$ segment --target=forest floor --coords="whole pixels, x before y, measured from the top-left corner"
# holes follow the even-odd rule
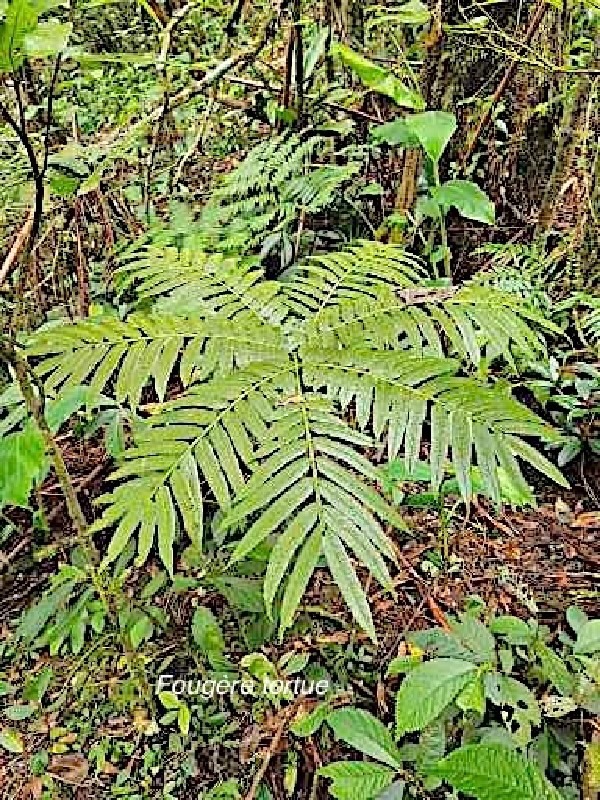
[[[198,598],[220,618],[229,655],[242,657],[250,645],[262,644],[262,651],[274,664],[287,653],[305,654],[338,675],[342,704],[346,696],[384,718],[392,713],[394,684],[382,682],[387,663],[402,649],[408,632],[448,626],[447,619],[475,600],[483,602],[490,613],[509,614],[526,620],[533,617],[553,631],[562,629],[566,609],[576,604],[593,619],[600,617],[600,557],[597,546],[600,518],[592,487],[600,485],[600,464],[582,481],[580,470],[570,470],[571,490],[557,494],[553,487],[539,486],[539,507],[527,511],[504,508],[501,514],[481,501],[473,505],[467,518],[458,515],[449,521],[444,543],[438,513],[415,509],[403,512],[411,534],[399,542],[400,572],[395,576],[396,600],[366,585],[380,643],[376,648],[352,626],[346,607],[328,572],[318,570],[305,597],[295,634],[278,646],[267,632],[239,635],[259,620],[224,603],[222,594],[207,590],[166,597],[172,622],[165,640],[151,648],[145,659],[145,676],[150,686],[158,678],[165,655],[173,654],[169,669],[187,675],[198,666],[186,648],[191,620]],[[25,734],[27,752],[36,753],[49,738],[53,744],[47,770],[54,780],[82,800],[110,791],[116,777],[123,780],[123,797],[138,797],[126,778],[132,775],[150,792],[171,782],[180,787],[177,797],[194,799],[225,776],[242,780],[259,752],[269,754],[265,774],[276,800],[288,798],[283,781],[291,743],[282,727],[289,722],[289,708],[244,706],[220,700],[213,710],[216,728],[207,725],[190,764],[175,754],[154,769],[142,735],[148,712],[140,708],[138,717],[115,711],[129,699],[130,668],[110,641],[101,640],[79,656],[42,658],[53,669],[56,679],[48,698],[48,711]],[[13,514],[14,523],[22,532],[3,559],[0,581],[0,619],[8,620],[24,611],[71,548],[74,536],[57,483],[50,478],[40,489],[47,527],[40,530],[26,529],[25,515]],[[110,465],[101,441],[79,439],[69,431],[60,438],[65,458],[85,509],[90,512]],[[312,737],[293,747],[300,766],[295,787],[299,797],[328,798],[327,790],[314,777],[320,765],[336,756],[349,757],[343,746],[333,742],[321,753]],[[0,753],[0,797],[36,800],[42,784],[21,758]],[[6,678],[19,682],[23,665],[16,661]],[[89,745],[99,738],[112,744],[99,754]],[[314,707],[315,701],[307,698],[298,709],[304,713]],[[112,686],[110,704],[102,703],[105,686]],[[96,761],[97,777],[91,778],[91,752]],[[156,574],[157,565],[148,564],[149,578]],[[447,547],[446,568],[439,555]]]

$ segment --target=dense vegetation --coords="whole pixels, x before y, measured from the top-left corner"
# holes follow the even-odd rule
[[[600,628],[597,539],[600,523],[600,104],[600,8],[595,0],[459,3],[325,1],[264,3],[0,0],[0,791],[8,798],[374,799],[593,800],[600,794]]]

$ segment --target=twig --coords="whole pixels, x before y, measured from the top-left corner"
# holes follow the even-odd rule
[[[14,241],[12,246],[0,268],[0,288],[9,274],[13,265],[18,258],[23,248],[30,239],[35,216],[35,207],[32,207],[30,210],[26,220]]]
[[[241,20],[245,3],[245,0],[237,0],[236,5],[226,25],[225,30],[226,34],[231,37],[234,33],[236,28]]]
[[[1,102],[0,105],[0,115],[14,132],[18,138],[26,152],[30,165],[35,187],[35,200],[33,210],[32,222],[27,234],[27,236],[21,247],[28,251],[35,240],[41,222],[43,207],[43,196],[44,192],[43,179],[43,174],[40,169],[35,152],[25,128],[21,128],[9,111]]]
[[[280,93],[282,88],[267,84],[268,83],[245,78],[238,76],[228,76],[227,82],[276,95]],[[358,119],[379,124],[381,123],[381,119],[358,109],[347,107],[341,104],[323,99],[321,101],[324,106],[341,112]],[[314,99],[311,95],[307,95],[308,100]],[[217,97],[220,102],[225,102]]]
[[[48,94],[47,104],[46,123],[44,141],[44,153],[42,169],[41,168],[42,177],[44,177],[48,167],[49,149],[49,142],[53,108],[53,103],[55,90],[62,59],[62,53],[59,53],[56,59]]]
[[[250,789],[246,796],[245,800],[254,800],[259,789],[260,785],[266,774],[271,760],[276,752],[287,725],[296,712],[297,707],[300,701],[297,701],[286,709],[276,730],[266,752],[262,763],[259,769],[255,775]]]
[[[194,8],[198,6],[198,0],[193,0],[175,12],[161,33],[161,47],[157,63],[157,75],[163,89],[163,101],[160,114],[154,125],[148,154],[146,162],[145,191],[145,199],[146,215],[148,222],[150,217],[151,193],[151,181],[154,164],[159,145],[159,140],[169,109],[170,91],[167,68],[167,61],[172,42],[173,34],[176,28]]]
[[[491,516],[476,500],[473,504],[475,507],[477,514],[482,517],[498,530],[506,535],[513,538],[517,533],[515,530]]]
[[[42,221],[44,190],[44,178],[48,167],[49,151],[49,143],[54,94],[63,54],[59,53],[56,60],[48,93],[46,125],[45,129],[43,158],[41,168],[27,132],[24,110],[17,76],[14,80],[17,105],[19,110],[20,124],[14,119],[7,108],[0,102],[0,114],[5,121],[12,129],[25,149],[30,165],[35,187],[35,197],[34,206],[30,211],[27,218],[0,269],[0,288],[23,250],[29,254],[36,239]]]
[[[40,432],[47,452],[51,460],[65,497],[67,508],[82,547],[87,552],[91,565],[97,561],[98,553],[92,538],[88,531],[88,526],[60,448],[45,417],[44,408],[45,401],[42,384],[30,367],[25,357],[18,352],[17,347],[6,339],[0,339],[0,356],[12,365],[27,408]]]
[[[294,0],[293,13],[293,31],[294,53],[295,100],[297,115],[297,124],[301,129],[304,109],[304,67],[303,44],[301,12],[301,0]]]
[[[77,198],[74,205],[74,219],[75,239],[77,252],[76,263],[76,270],[78,286],[78,314],[81,319],[85,319],[88,315],[90,300],[89,277],[81,233],[80,223],[82,198]]]

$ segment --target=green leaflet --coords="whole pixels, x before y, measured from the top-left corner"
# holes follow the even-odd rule
[[[489,625],[489,630],[497,636],[504,636],[510,644],[521,645],[529,645],[534,639],[534,634],[528,624],[517,617],[509,615],[505,615],[493,618]]]
[[[107,568],[109,564],[116,560],[121,553],[122,553],[139,524],[139,518],[136,511],[131,511],[122,518],[111,540],[105,557],[101,565],[101,571]]]
[[[25,36],[24,41],[24,49],[27,55],[34,58],[42,58],[56,55],[65,49],[73,28],[72,23],[63,23],[56,21],[46,21],[38,24],[36,28]]]
[[[7,6],[4,19],[0,24],[0,73],[15,70],[24,62],[23,46],[26,35],[35,29],[39,15],[43,9],[43,5],[31,0],[14,0]]]
[[[200,650],[211,662],[216,661],[223,655],[225,648],[225,641],[219,623],[210,609],[200,606],[195,611],[192,620],[191,630],[193,639]]]
[[[426,4],[418,0],[409,0],[393,10],[393,17],[399,24],[410,25],[425,25],[431,18],[431,14]]]
[[[495,503],[499,503],[501,495],[500,484],[497,467],[496,454],[493,439],[488,428],[476,422],[472,427],[473,435],[473,439],[477,456],[477,461],[487,496],[492,498]]]
[[[403,117],[373,128],[370,132],[372,139],[377,142],[382,142],[391,146],[407,147],[419,147],[419,139],[409,125],[407,117]]]
[[[411,147],[421,146],[432,162],[437,165],[457,127],[456,116],[452,113],[441,111],[425,111],[421,113],[409,115],[377,127],[370,132],[375,141],[382,141],[392,146]]]
[[[292,624],[295,612],[305,591],[311,576],[316,566],[322,550],[322,532],[318,527],[308,539],[299,553],[295,566],[287,583],[282,602],[280,614],[280,637]]]
[[[207,483],[221,508],[228,508],[231,501],[231,497],[228,484],[221,464],[210,441],[207,441],[208,436],[202,436],[197,443],[194,449],[193,454]]]
[[[574,652],[580,654],[590,654],[600,651],[600,620],[596,619],[585,622],[577,631],[577,637],[574,648]]]
[[[142,613],[129,629],[129,637],[131,645],[134,651],[138,649],[142,642],[151,637],[154,628],[151,619],[146,615]]]
[[[25,747],[22,736],[19,732],[7,729],[0,731],[0,747],[10,753],[16,754],[20,754],[24,752]]]
[[[154,542],[156,527],[156,509],[154,504],[149,502],[144,504],[142,512],[142,518],[140,530],[138,538],[138,554],[135,563],[137,567],[142,566],[147,560]]]
[[[22,618],[16,630],[16,637],[26,642],[30,642],[39,635],[47,623],[59,609],[66,605],[72,596],[77,581],[71,580],[46,593],[41,600],[26,611]]]
[[[377,5],[369,9],[369,14],[366,20],[366,24],[369,29],[384,26],[405,25],[425,25],[431,18],[431,13],[425,4],[419,0],[409,0],[398,6],[394,6]]]
[[[262,593],[262,583],[260,579],[236,577],[237,576],[224,576],[220,577],[216,577],[212,580],[212,584],[225,598],[232,608],[255,614],[264,614],[265,608]]]
[[[203,522],[202,515],[204,502],[202,481],[206,482],[223,507],[228,508],[233,489],[240,490],[245,486],[242,470],[245,463],[235,451],[225,425],[226,420],[235,432],[234,438],[239,440],[241,428],[245,437],[263,434],[261,414],[269,418],[274,406],[265,398],[248,403],[255,385],[268,381],[269,369],[278,370],[277,366],[262,366],[229,377],[213,378],[203,387],[198,387],[183,397],[168,403],[136,432],[136,446],[128,449],[121,456],[121,465],[111,478],[120,482],[111,493],[104,496],[98,501],[108,506],[102,516],[91,527],[91,533],[117,524],[119,535],[110,549],[110,559],[116,558],[135,531],[134,522],[139,527],[138,564],[147,558],[155,540],[166,565],[172,570],[172,546],[179,525],[197,547],[201,548]],[[131,496],[136,496],[137,503],[131,504]],[[128,522],[119,530],[124,519]]]
[[[403,682],[396,697],[396,722],[397,736],[401,737],[408,732],[421,730],[434,720],[449,705],[472,678],[477,668],[474,664],[461,660],[449,658],[438,658],[431,661],[426,662],[411,670]]]
[[[323,550],[326,560],[335,582],[357,622],[375,643],[377,638],[367,598],[345,549],[339,537],[329,529],[323,539]]]
[[[556,483],[568,489],[570,484],[558,469],[547,459],[531,445],[515,436],[508,436],[506,439],[514,455],[521,457],[533,466],[537,470],[548,477]]]
[[[401,780],[396,780],[377,796],[377,800],[404,800],[405,795],[404,791],[406,787],[405,782]]]
[[[332,729],[336,737],[360,752],[373,758],[395,769],[401,767],[401,758],[390,731],[375,717],[365,710],[353,708],[347,708],[333,711],[327,718],[327,723]]]
[[[46,456],[43,438],[36,425],[32,420],[23,422],[27,416],[21,394],[14,383],[15,392],[12,400],[16,406],[11,414],[3,420],[5,427],[0,436],[0,511],[6,504],[28,508],[31,492],[46,476],[50,462]],[[46,419],[52,432],[57,432],[64,422],[87,402],[89,396],[86,388],[77,386],[66,390],[57,398],[47,401],[45,412]],[[23,428],[7,435],[4,433],[22,424]]]
[[[393,783],[394,771],[381,765],[367,762],[349,761],[341,761],[319,768],[319,775],[332,781],[329,790],[330,795],[338,800],[371,800],[380,796],[381,792]],[[396,795],[401,800],[402,795]]]
[[[34,487],[45,475],[48,467],[48,462],[45,455],[45,446],[41,435],[34,424],[30,422],[22,431],[0,438],[0,509],[7,505],[19,506],[27,508],[29,504],[29,498]]]
[[[272,617],[272,605],[278,589],[297,550],[313,528],[318,518],[318,508],[312,503],[298,514],[291,522],[286,530],[277,539],[270,556],[264,582],[264,596],[267,613]]]
[[[333,703],[330,699],[329,701],[320,701],[311,711],[305,712],[301,712],[297,718],[290,724],[290,731],[296,736],[300,738],[305,738],[314,735],[325,721],[332,709]]]
[[[170,576],[173,576],[173,548],[176,531],[176,522],[175,511],[170,491],[166,486],[161,486],[157,492],[156,499],[157,512],[156,517],[158,548],[160,557]]]
[[[407,108],[420,109],[424,107],[424,100],[417,91],[408,87],[404,84],[389,71],[374,63],[345,45],[337,42],[332,46],[332,52],[339,57],[341,61],[353,71],[365,86],[394,100],[396,104]]]
[[[431,482],[432,487],[435,491],[439,490],[444,477],[446,461],[450,439],[450,420],[448,416],[440,406],[434,405],[431,412],[431,446],[430,450]]]
[[[452,415],[451,422],[451,434],[452,456],[457,478],[462,495],[465,500],[471,497],[472,491],[470,468],[472,461],[472,426],[471,419],[464,412],[458,411]]]
[[[561,795],[546,779],[534,764],[515,751],[501,745],[482,744],[463,747],[453,752],[430,770],[431,774],[444,779],[457,790],[481,800],[560,800]]]
[[[455,207],[463,217],[488,224],[495,224],[495,210],[494,206],[485,193],[474,182],[463,180],[452,180],[432,190],[432,194],[437,203],[446,208]]]
[[[457,127],[456,115],[441,111],[426,111],[419,114],[411,115],[405,120],[409,130],[419,142],[430,159],[435,163],[439,161],[445,150]]]
[[[191,454],[187,452],[173,473],[171,480],[171,485],[176,504],[182,516],[184,529],[188,534],[193,544],[200,550],[202,549],[203,533],[203,502],[197,465]]]
[[[345,524],[340,524],[340,519],[329,509],[325,509],[323,516],[330,530],[339,529],[339,537],[347,547],[351,549],[361,563],[366,566],[382,587],[394,594],[393,582],[381,553],[375,544],[363,535],[359,528],[353,525],[350,519],[346,518]]]

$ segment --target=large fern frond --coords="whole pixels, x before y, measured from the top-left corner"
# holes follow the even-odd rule
[[[176,313],[181,316],[218,314],[231,319],[248,312],[255,314],[260,320],[278,323],[288,311],[278,297],[280,286],[276,281],[265,280],[264,271],[253,258],[227,258],[219,254],[207,254],[195,246],[193,237],[188,237],[184,249],[143,241],[123,253],[115,275],[116,284],[121,293],[134,289],[139,301],[160,301],[156,306],[162,311]]]
[[[321,316],[345,301],[373,301],[389,296],[390,291],[396,288],[406,288],[422,282],[427,276],[420,262],[408,254],[403,247],[371,241],[361,241],[343,251],[315,256],[291,268],[282,275],[284,296],[291,310],[303,321],[313,317],[312,324],[318,324]]]
[[[223,521],[222,528],[229,529],[247,520],[249,527],[233,552],[233,562],[243,559],[268,537],[276,536],[267,569],[264,585],[265,604],[270,615],[277,592],[284,585],[280,617],[281,632],[291,625],[296,610],[320,557],[324,555],[335,581],[359,624],[374,638],[375,633],[369,605],[351,561],[351,554],[367,567],[382,586],[391,590],[392,583],[385,560],[395,560],[394,550],[380,524],[387,523],[403,529],[403,521],[372,486],[381,478],[371,463],[355,449],[373,444],[370,438],[353,430],[333,414],[331,404],[317,395],[303,395],[299,389],[297,394],[287,398],[283,413],[269,426],[268,434],[256,457],[256,463],[250,480]]]
[[[164,400],[169,382],[177,372],[184,386],[196,379],[216,373],[225,374],[235,368],[244,366],[252,361],[284,361],[288,358],[280,329],[258,322],[255,316],[249,319],[240,315],[233,321],[219,317],[211,317],[205,320],[191,320],[177,316],[133,314],[125,321],[105,316],[77,323],[52,327],[35,335],[29,345],[28,352],[31,357],[43,357],[37,368],[38,373],[45,378],[48,388],[53,391],[59,388],[63,391],[82,384],[89,384],[93,395],[111,391],[120,403],[129,402],[132,407],[138,406],[143,388],[152,380],[159,400]]]
[[[432,484],[436,490],[442,481],[446,459],[450,456],[464,499],[468,500],[472,494],[470,468],[476,455],[486,491],[496,502],[500,501],[498,469],[502,468],[516,486],[527,487],[515,457],[519,457],[561,485],[567,485],[560,472],[522,437],[534,437],[549,441],[556,439],[556,434],[526,407],[515,400],[505,388],[457,376],[459,362],[446,358],[409,356],[405,353],[375,352],[363,349],[347,350],[314,348],[303,352],[303,374],[305,382],[317,390],[328,389],[337,399],[344,410],[353,402],[360,429],[371,427],[378,438],[386,434],[390,459],[394,458],[403,447],[408,473],[418,460],[424,436],[424,424],[429,421],[431,442],[429,456],[432,472]]]
[[[362,298],[323,308],[308,321],[306,332],[308,341],[319,342],[326,347],[351,347],[357,344],[375,349],[410,349],[413,353],[441,356],[448,354],[478,366],[484,353],[489,362],[500,355],[512,363],[514,351],[531,361],[545,352],[545,342],[541,330],[558,330],[542,314],[511,295],[473,283],[458,289],[431,289],[417,286],[389,294],[387,298],[373,301]]]
[[[224,513],[220,526],[235,542],[233,561],[240,561],[267,539],[273,543],[264,586],[266,607],[272,614],[276,597],[281,596],[280,631],[290,626],[312,573],[323,557],[357,621],[374,638],[373,619],[353,562],[364,564],[383,587],[392,589],[388,565],[395,551],[382,526],[402,527],[402,521],[377,490],[378,472],[360,450],[385,437],[391,459],[403,450],[409,472],[427,447],[434,488],[440,487],[447,461],[452,462],[465,501],[471,497],[471,465],[476,462],[488,494],[499,502],[499,471],[518,488],[527,489],[518,458],[564,485],[560,472],[526,441],[530,437],[552,440],[553,431],[503,387],[461,376],[464,363],[519,352],[532,356],[543,351],[544,317],[516,300],[474,283],[460,289],[429,289],[423,266],[398,246],[362,241],[343,252],[317,256],[291,269],[278,285],[263,281],[262,271],[251,261],[203,256],[190,237],[181,250],[155,243],[138,245],[124,259],[117,275],[122,287],[137,294],[143,308],[164,297],[179,314],[139,310],[123,321],[109,316],[49,328],[33,336],[28,353],[51,392],[87,385],[91,399],[103,392],[135,408],[150,381],[162,405],[134,433],[134,446],[125,451],[111,480],[117,485],[100,500],[106,509],[91,531],[115,528],[104,563],[111,563],[135,537],[141,564],[155,545],[169,573],[173,573],[174,542],[181,531],[201,546],[204,508],[208,495]],[[241,182],[270,180],[244,166]],[[195,311],[186,311],[185,293],[195,295]],[[169,387],[181,396],[165,403]]]
[[[137,531],[139,564],[145,561],[154,543],[158,544],[159,554],[169,572],[173,572],[173,545],[179,528],[185,530],[193,542],[201,546],[205,484],[220,507],[226,509],[244,484],[243,470],[254,458],[255,451],[267,435],[267,427],[277,415],[277,399],[280,393],[291,389],[292,366],[268,364],[259,364],[225,377],[218,377],[185,393],[182,397],[168,403],[136,433],[135,446],[126,450],[110,480],[118,484],[113,491],[100,498],[99,503],[108,506],[92,528],[92,532],[117,525],[105,559],[105,565],[115,560]]]

